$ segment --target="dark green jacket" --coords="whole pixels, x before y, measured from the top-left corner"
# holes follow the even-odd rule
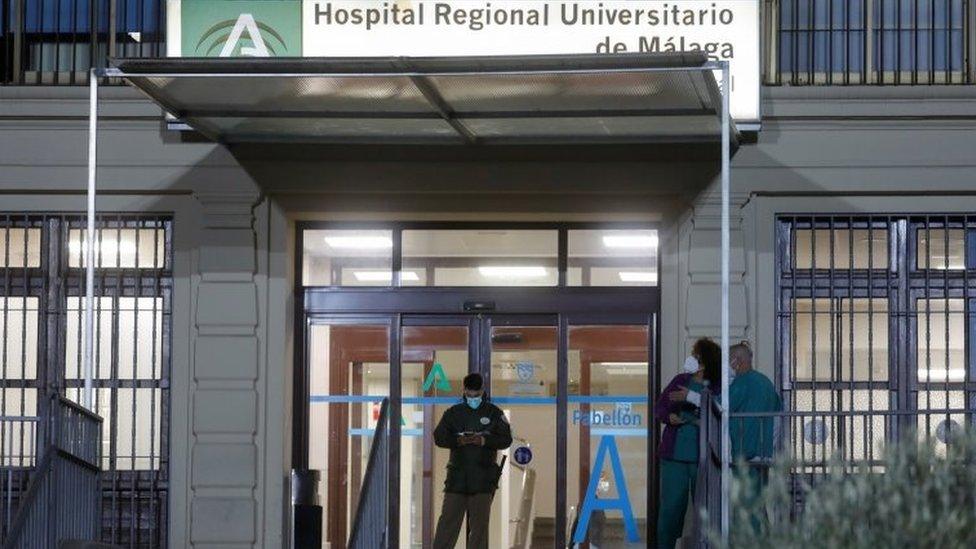
[[[497,451],[509,447],[512,442],[511,429],[501,410],[486,400],[476,409],[472,409],[465,403],[460,403],[449,408],[443,415],[434,432],[434,441],[438,447],[451,449],[444,492],[468,494],[493,492],[496,488],[500,471],[496,463]],[[484,446],[470,445],[458,446],[459,433],[467,431],[474,432],[486,432]]]

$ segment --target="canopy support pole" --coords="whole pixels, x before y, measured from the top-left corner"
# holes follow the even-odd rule
[[[721,475],[721,532],[723,541],[727,546],[729,538],[730,510],[730,472],[731,454],[729,430],[729,385],[730,369],[729,353],[730,345],[729,336],[730,244],[730,136],[729,106],[730,78],[728,61],[721,61],[722,79],[721,94],[722,98],[721,117],[722,131],[721,148],[721,327],[722,364],[721,387],[721,448],[722,452]]]
[[[88,177],[87,194],[87,226],[84,250],[84,261],[86,272],[85,306],[84,375],[84,387],[82,405],[93,412],[93,401],[94,353],[94,274],[95,268],[94,263],[96,191],[98,95],[98,79],[100,75],[98,69],[91,69],[89,76],[90,103],[89,109]]]

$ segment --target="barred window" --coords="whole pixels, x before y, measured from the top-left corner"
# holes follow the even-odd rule
[[[119,214],[99,216],[95,238],[95,344],[93,408],[103,419],[102,443],[103,471],[102,540],[128,547],[165,546],[168,497],[168,407],[170,314],[172,298],[172,259],[171,219],[164,216]],[[0,214],[0,409],[4,417],[0,437],[0,463],[9,468],[11,481],[1,487],[0,512],[15,511],[28,474],[37,457],[36,426],[48,393],[58,392],[80,404],[83,398],[84,380],[86,218],[81,215]]]
[[[773,48],[778,75],[766,75],[769,83],[799,85],[824,84],[955,84],[971,82],[970,63],[966,56],[967,22],[973,8],[971,0],[783,0],[772,4],[770,19],[777,27],[777,42]]]
[[[881,441],[916,428],[920,437],[946,442],[948,431],[965,425],[976,393],[972,384],[976,355],[971,350],[976,302],[976,217],[958,215],[923,215],[915,216],[791,216],[778,219],[777,377],[790,408],[798,412],[823,412],[792,418],[793,449],[803,460],[824,459],[839,450],[847,459],[878,459]]]

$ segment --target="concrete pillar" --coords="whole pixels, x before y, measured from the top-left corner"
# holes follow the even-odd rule
[[[190,543],[195,547],[262,547],[263,486],[259,455],[266,435],[262,419],[265,410],[260,382],[266,375],[260,359],[261,348],[258,268],[254,208],[260,197],[256,191],[195,193],[203,209],[200,236],[198,271],[194,286],[194,312],[191,334],[193,363],[190,384]]]
[[[679,259],[678,276],[681,290],[679,312],[682,316],[683,331],[676,339],[681,348],[675,349],[674,358],[679,359],[685,356],[693,341],[701,337],[709,337],[717,341],[720,335],[721,285],[721,227],[720,194],[716,190],[709,189],[696,200],[688,217],[684,219],[679,230],[678,255]],[[735,343],[750,336],[750,314],[747,296],[746,271],[746,249],[743,226],[742,206],[748,201],[748,195],[733,193],[731,199],[730,308],[730,342]],[[679,362],[664,365],[664,380],[678,371]]]

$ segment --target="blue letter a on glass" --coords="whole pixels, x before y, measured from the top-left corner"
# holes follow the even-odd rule
[[[622,513],[628,541],[633,542],[640,541],[630,502],[625,478],[614,436],[604,435],[601,440],[582,507],[579,514],[580,519],[573,537],[573,544],[585,543],[592,513],[597,510],[619,509]],[[609,456],[617,490],[617,499],[602,499],[596,497],[600,475],[606,458],[609,453]]]

